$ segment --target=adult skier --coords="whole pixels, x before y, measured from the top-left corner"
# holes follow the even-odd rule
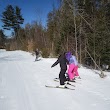
[[[60,74],[59,72],[60,85],[59,87],[65,88],[65,81],[67,81],[65,74],[67,69],[67,64],[69,63],[67,59],[66,60],[65,52],[59,56],[57,60],[51,67],[51,68],[57,65],[58,64],[60,64]]]
[[[36,58],[35,61],[37,61],[40,55],[39,54],[39,50],[37,48],[35,51]]]

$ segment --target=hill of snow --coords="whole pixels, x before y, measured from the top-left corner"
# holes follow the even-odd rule
[[[51,69],[51,65],[56,61],[56,58],[43,58],[39,61],[34,61],[36,56],[32,56],[31,53],[26,52],[22,51],[10,51],[0,50],[0,110],[110,110],[110,72],[106,72],[107,77],[103,78],[105,79],[100,78],[98,74],[96,74],[93,70],[82,67],[78,70],[81,77],[81,80],[76,79],[76,83],[72,83],[77,87],[68,86],[71,88],[75,88],[75,90],[67,90],[50,88],[46,88],[45,85],[59,85],[59,82],[56,82],[52,80],[57,77],[58,77],[60,69],[58,64],[56,67],[52,68]]]

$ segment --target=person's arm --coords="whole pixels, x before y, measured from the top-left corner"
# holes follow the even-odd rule
[[[75,65],[78,65],[78,62],[75,56],[73,57]]]
[[[57,65],[60,61],[60,56],[57,61],[51,66],[51,68]]]

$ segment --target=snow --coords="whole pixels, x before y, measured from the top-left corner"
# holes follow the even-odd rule
[[[60,69],[58,65],[51,69],[51,65],[56,61],[56,58],[43,58],[39,61],[34,61],[36,56],[32,56],[31,53],[26,52],[22,51],[10,51],[0,50],[0,110],[110,110],[110,72],[106,72],[104,73],[108,76],[104,78],[105,79],[98,77],[100,76],[93,71],[93,70],[85,68],[86,67],[81,66],[78,71],[81,77],[81,80],[76,79],[77,83],[72,83],[77,87],[68,86],[76,89],[74,90],[67,90],[50,88],[46,88],[45,85],[59,85],[59,82],[56,82],[52,80],[57,77],[58,77]]]

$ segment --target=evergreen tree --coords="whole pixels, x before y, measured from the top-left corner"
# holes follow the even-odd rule
[[[13,29],[16,35],[17,30],[20,28],[20,24],[23,24],[24,20],[22,17],[21,13],[21,9],[17,6],[15,8],[11,5],[8,5],[5,10],[2,14],[2,18],[1,21],[3,22],[3,26],[2,27],[7,30],[9,30]]]
[[[13,29],[13,27],[15,23],[15,17],[13,16],[15,16],[14,12],[14,8],[10,5],[8,5],[5,10],[2,14],[2,19],[1,19],[4,24],[2,27],[5,29],[10,30],[12,27]]]

